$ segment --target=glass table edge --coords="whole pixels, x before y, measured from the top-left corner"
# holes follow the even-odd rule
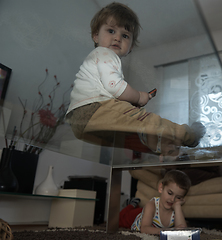
[[[76,200],[93,201],[99,201],[99,199],[89,198],[72,197],[68,196],[58,196],[46,195],[30,194],[26,193],[10,192],[6,192],[0,191],[0,195],[6,196],[10,196],[23,197],[30,198],[35,199],[33,198],[40,199],[46,199],[50,200],[59,199],[57,200],[62,199],[67,199]]]
[[[195,160],[189,161],[173,162],[153,163],[155,162],[149,163],[140,163],[132,164],[116,165],[112,165],[113,170],[114,169],[118,169],[127,170],[140,168],[159,167],[164,167],[179,166],[177,167],[183,166],[187,166],[194,167],[208,165],[206,166],[218,164],[216,165],[222,165],[222,159],[213,159],[211,160]]]

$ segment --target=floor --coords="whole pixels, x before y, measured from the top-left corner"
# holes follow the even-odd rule
[[[214,229],[218,230],[222,230],[222,219],[187,219],[188,225],[188,227],[205,228],[210,230]],[[48,225],[47,224],[37,225],[38,224],[34,225],[30,224],[31,225],[10,225],[12,231],[22,231],[27,230],[27,231],[31,230],[33,231],[42,230],[46,230],[48,229]]]
[[[46,224],[42,225],[10,225],[12,231],[25,231],[23,230],[31,231],[44,230],[48,229],[48,225]]]

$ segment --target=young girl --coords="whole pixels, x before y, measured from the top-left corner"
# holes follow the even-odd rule
[[[161,228],[183,228],[187,227],[187,225],[181,207],[185,202],[184,198],[186,195],[191,185],[191,182],[189,178],[184,172],[177,170],[172,170],[167,172],[158,187],[158,190],[160,194],[160,197],[155,197],[146,204],[144,208],[138,207],[139,199],[135,199],[131,201],[129,205],[120,212],[119,227],[131,228],[133,230],[140,231],[141,233],[154,234],[160,234]]]
[[[141,149],[141,144],[148,151],[154,152],[163,156],[177,156],[179,153],[179,146],[184,145],[194,147],[199,143],[199,139],[204,135],[202,130],[199,134],[186,125],[179,125],[162,118],[154,113],[148,112],[142,107],[146,105],[152,97],[147,91],[138,91],[130,86],[125,79],[122,71],[121,58],[127,56],[137,44],[137,40],[140,28],[140,24],[137,15],[130,8],[123,4],[114,2],[101,9],[93,18],[91,22],[91,35],[94,42],[95,48],[87,57],[81,66],[79,71],[76,75],[73,89],[71,93],[71,99],[67,114],[70,123],[75,136],[79,139],[96,144],[107,146],[113,146],[114,139],[123,139],[114,146],[128,148],[136,150]]]

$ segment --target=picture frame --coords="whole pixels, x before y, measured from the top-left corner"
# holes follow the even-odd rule
[[[11,74],[12,70],[12,69],[0,63],[0,100],[4,100],[6,95],[7,89]]]

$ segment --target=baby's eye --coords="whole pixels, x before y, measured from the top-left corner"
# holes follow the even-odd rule
[[[172,195],[172,192],[168,192],[169,195]]]
[[[112,29],[108,29],[109,34],[110,33],[114,33],[114,30]]]
[[[129,36],[127,34],[123,34],[123,38],[129,39]]]

